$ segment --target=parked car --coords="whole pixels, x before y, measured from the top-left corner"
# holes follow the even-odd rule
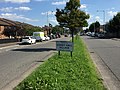
[[[91,36],[91,32],[87,32],[86,34],[87,36]]]
[[[64,34],[65,37],[68,37],[68,34]]]
[[[103,34],[98,34],[98,38],[105,38],[105,35]]]
[[[45,39],[46,41],[50,40],[50,36],[49,38],[46,34]]]
[[[36,43],[36,39],[32,36],[27,36],[23,38],[22,39],[22,44],[26,44],[24,43],[29,44],[35,44]]]
[[[92,32],[91,35],[91,37],[95,37],[95,32]]]

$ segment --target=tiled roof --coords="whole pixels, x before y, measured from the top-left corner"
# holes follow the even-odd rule
[[[4,25],[5,27],[5,25],[10,26],[18,26],[19,27],[21,25],[34,26],[29,24],[16,21],[9,20],[4,18],[0,18],[0,25]]]
[[[15,21],[9,20],[4,18],[0,18],[0,21],[7,23],[11,26],[12,24],[12,26],[16,26],[16,25]]]
[[[9,24],[0,20],[0,26],[9,26]]]

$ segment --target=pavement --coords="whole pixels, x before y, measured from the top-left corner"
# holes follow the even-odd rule
[[[119,41],[120,41],[120,38],[112,38],[112,40]]]
[[[20,43],[18,42],[14,42],[12,43],[6,43],[0,44],[0,48],[3,47],[14,45],[16,45]]]

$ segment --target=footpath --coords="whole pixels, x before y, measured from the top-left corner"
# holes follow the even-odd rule
[[[120,38],[112,38],[112,40],[119,41],[120,41]]]
[[[18,44],[18,42],[15,42],[11,43],[6,43],[0,44],[0,48],[8,46],[14,45]]]

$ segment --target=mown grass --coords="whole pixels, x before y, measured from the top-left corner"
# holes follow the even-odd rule
[[[60,56],[57,55],[57,54],[52,57],[49,59],[43,64],[38,68],[28,77],[15,88],[17,90],[105,90],[105,88],[102,83],[101,79],[100,79],[95,67],[92,61],[88,52],[87,51],[86,47],[82,41],[81,38],[78,38],[74,40],[74,48],[73,57],[71,58],[69,52],[62,52]]]

